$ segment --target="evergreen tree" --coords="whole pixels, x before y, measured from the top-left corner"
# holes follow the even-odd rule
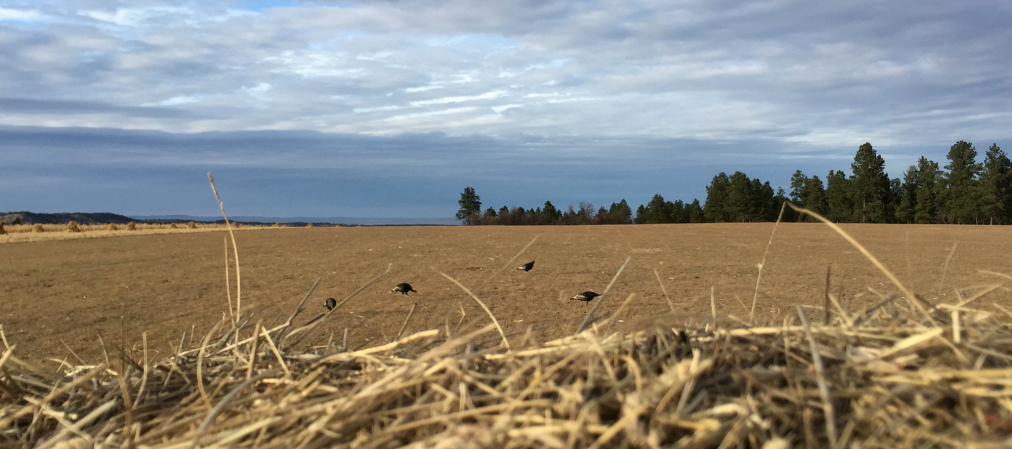
[[[729,179],[725,173],[722,172],[714,177],[710,185],[706,187],[707,195],[703,207],[704,215],[707,222],[724,222],[728,221],[728,215],[725,209],[726,198],[728,194]]]
[[[975,162],[976,150],[971,143],[960,141],[951,147],[947,157],[950,163],[944,167],[948,171],[945,179],[946,193],[944,197],[945,211],[948,216],[949,222],[962,224],[977,223],[979,217],[977,183],[977,178],[981,170],[981,164]]]
[[[456,218],[463,221],[465,225],[477,224],[480,217],[481,207],[480,197],[475,192],[474,188],[470,187],[466,187],[463,193],[461,193],[461,198],[458,202],[460,208],[456,214]]]
[[[979,204],[981,215],[987,220],[988,224],[1002,224],[1010,222],[1009,218],[1012,213],[1012,160],[994,143],[987,151],[979,181]]]
[[[939,196],[943,185],[942,180],[942,174],[937,163],[922,156],[918,161],[917,172],[919,176],[918,182],[915,190],[914,221],[916,223],[925,224],[935,222],[940,219],[938,210]]]
[[[646,210],[645,223],[651,224],[660,223],[667,223],[670,213],[667,206],[668,204],[660,194],[655,194],[646,206]]]
[[[728,222],[747,222],[756,221],[757,212],[759,208],[758,199],[758,193],[755,186],[750,178],[740,171],[737,171],[729,177],[729,180],[724,208]]]
[[[618,203],[614,203],[609,207],[608,214],[610,217],[612,223],[619,224],[632,224],[632,212],[630,207],[624,198]]]
[[[806,207],[802,201],[803,191],[808,181],[808,177],[799,170],[795,170],[797,171],[792,175],[790,184],[791,188],[790,195],[790,201],[801,207]]]
[[[789,198],[783,188],[778,187],[775,195],[773,198],[773,206],[774,212],[778,217],[783,207],[783,214],[782,221],[788,222],[797,220],[796,213],[789,207],[784,207],[784,203],[789,201]],[[775,221],[777,217],[773,217]]]
[[[850,181],[846,176],[843,171],[838,171],[831,170],[827,176],[826,191],[825,193],[827,206],[826,211],[826,218],[834,222],[851,222],[852,220],[854,207],[850,190]]]
[[[703,209],[698,200],[699,199],[694,199],[690,204],[686,206],[686,212],[689,218],[689,223],[702,223],[706,221]]]
[[[758,178],[753,179],[753,188],[756,196],[754,197],[755,205],[755,221],[775,221],[779,213],[779,209],[775,208],[775,195],[773,189],[768,181],[761,184]]]
[[[557,210],[553,204],[549,201],[545,201],[544,209],[541,212],[541,222],[544,224],[557,224],[561,220],[562,216],[561,211]]]
[[[916,193],[920,180],[920,173],[917,166],[911,165],[905,173],[902,183],[898,189],[899,197],[898,205],[894,214],[897,222],[909,224],[915,222],[916,203]]]
[[[684,223],[688,222],[687,216],[685,214],[685,206],[684,202],[680,200],[677,200],[672,203],[671,201],[666,202],[666,208],[669,213],[668,223]]]
[[[855,221],[866,223],[883,223],[888,221],[888,207],[890,203],[890,181],[884,170],[884,160],[874,149],[870,143],[865,143],[859,147],[852,165],[851,192],[853,196]]]
[[[806,208],[822,215],[826,214],[827,205],[826,196],[826,190],[822,180],[817,176],[813,176],[807,179],[802,188],[800,200],[802,205]],[[805,221],[818,221],[812,217],[805,216]]]
[[[636,211],[636,215],[633,221],[636,224],[643,224],[647,223],[649,217],[648,216],[649,213],[643,205],[639,205]]]

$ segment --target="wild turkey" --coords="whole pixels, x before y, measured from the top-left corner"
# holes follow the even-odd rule
[[[336,300],[333,298],[327,298],[325,301],[325,307],[329,310],[333,310],[336,305]]]
[[[571,298],[571,300],[575,300],[582,301],[586,302],[587,304],[596,297],[600,296],[600,294],[590,291],[587,291],[580,293]]]
[[[517,270],[522,270],[526,272],[528,272],[533,268],[535,261],[532,260],[532,261],[525,264],[517,268]]]
[[[410,292],[418,292],[413,289],[411,285],[407,283],[399,283],[391,292],[399,292],[406,295]]]

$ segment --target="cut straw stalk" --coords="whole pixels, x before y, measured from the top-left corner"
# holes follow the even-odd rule
[[[758,266],[758,272],[754,294],[749,316],[749,324],[753,323],[754,314],[757,302],[758,293],[762,274],[765,267],[767,256],[772,243],[775,232],[782,218],[787,202],[783,203],[776,222],[775,223],[768,243],[761,261]]]
[[[908,302],[918,309],[932,325],[937,326],[937,324],[926,310],[918,301],[912,291],[911,291],[869,251],[841,228],[837,225],[819,214],[808,209],[796,206],[788,202],[786,202],[791,208],[800,213],[807,214],[821,221],[839,234],[856,248],[889,279],[891,283],[899,289],[905,296]]]
[[[487,306],[473,293],[466,287],[455,279],[444,273],[432,268],[436,272],[448,279],[454,283],[478,303],[486,312],[493,322],[502,337],[502,341],[506,348],[510,348],[508,340],[503,330],[495,316]]]
[[[235,258],[237,295],[236,296],[236,320],[241,314],[241,278],[239,258],[234,233],[221,199],[215,185],[214,179],[211,173],[207,173],[215,197],[218,202],[219,206],[224,218],[225,224],[230,236],[232,243],[234,258]]]

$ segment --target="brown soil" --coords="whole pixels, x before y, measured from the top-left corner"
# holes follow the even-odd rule
[[[653,324],[700,323],[710,316],[710,289],[713,285],[717,312],[721,319],[748,319],[758,268],[774,224],[739,224],[535,227],[406,227],[286,228],[257,232],[237,232],[243,284],[242,311],[252,311],[269,326],[280,314],[289,315],[318,276],[323,279],[296,323],[303,323],[323,311],[325,297],[343,298],[393,264],[391,273],[356,296],[317,330],[314,339],[338,338],[349,327],[351,347],[394,338],[413,303],[419,304],[405,333],[457,324],[462,303],[469,328],[490,322],[474,301],[434,270],[441,270],[474,290],[536,236],[540,236],[530,249],[476,294],[485,301],[513,340],[529,329],[541,341],[572,333],[593,305],[568,299],[583,290],[602,292],[628,255],[633,257],[600,308],[603,315],[615,310],[630,293],[636,294],[622,325],[629,329]],[[128,350],[137,350],[146,331],[153,359],[168,355],[185,331],[196,330],[196,341],[227,313],[223,232],[183,232],[160,235],[127,234],[114,238],[44,241],[0,245],[0,325],[22,359],[70,358],[60,339],[89,363],[102,357],[97,335],[102,335],[112,356],[123,340]],[[980,270],[1009,273],[1008,254],[1012,253],[1012,228],[995,226],[893,225],[848,225],[844,226],[902,280],[928,300],[952,302],[970,296],[984,286],[1009,280]],[[756,322],[779,322],[799,304],[811,306],[812,317],[820,317],[827,265],[832,267],[832,291],[851,314],[880,298],[872,289],[883,294],[898,290],[857,251],[827,227],[817,224],[781,224],[773,240],[759,290]],[[1012,308],[1012,296],[1006,288],[988,295],[986,301]],[[672,315],[652,270],[657,269],[678,312]],[[409,282],[418,292],[407,296],[389,292],[398,282]],[[515,267],[536,258],[532,272],[516,271]],[[956,248],[943,275],[943,267],[955,243]],[[991,304],[976,305],[994,311]]]

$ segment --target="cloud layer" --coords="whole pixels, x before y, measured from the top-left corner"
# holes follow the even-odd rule
[[[644,184],[640,161],[661,161],[669,173],[721,165],[732,147],[740,170],[776,174],[783,170],[766,169],[784,162],[794,168],[845,168],[856,147],[868,140],[898,163],[889,168],[895,177],[908,163],[910,148],[931,148],[935,159],[958,139],[1002,142],[1009,137],[1011,86],[1007,62],[1012,54],[1012,4],[1004,1],[787,1],[536,1],[484,2],[464,0],[434,3],[411,0],[356,2],[140,2],[42,0],[5,2],[0,8],[0,120],[5,131],[57,142],[97,172],[133,166],[166,173],[186,167],[231,167],[236,170],[334,170],[343,173],[409,172],[420,186],[465,169],[495,177],[494,166],[517,182],[584,170],[629,188],[614,194],[664,191],[669,186]],[[34,169],[40,178],[56,177],[28,152],[0,156]],[[561,182],[541,187],[562,192],[568,184]],[[125,133],[116,130],[164,131],[171,134]],[[699,195],[702,186],[673,188]],[[518,203],[534,192],[522,190],[514,194]],[[89,135],[76,127],[105,129]],[[7,153],[18,144],[7,142],[0,150]]]

